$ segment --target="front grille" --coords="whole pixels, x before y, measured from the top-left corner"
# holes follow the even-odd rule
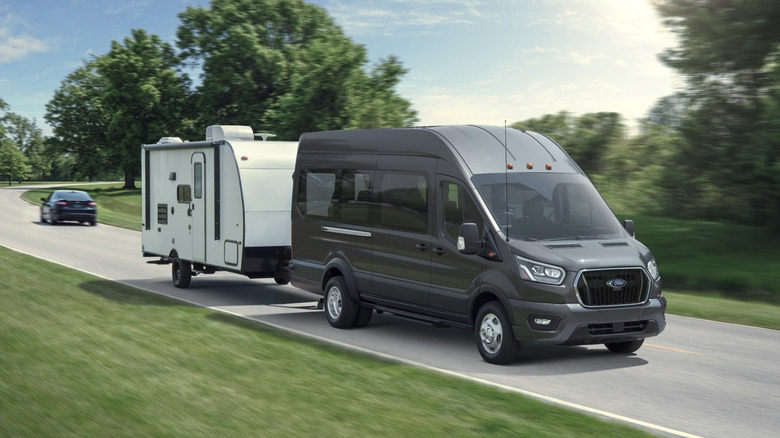
[[[588,330],[590,335],[603,335],[629,333],[638,333],[644,331],[649,321],[637,321],[613,323],[588,324]]]
[[[649,283],[642,269],[621,269],[619,270],[600,270],[584,271],[579,274],[575,287],[579,298],[583,306],[616,306],[638,304],[646,301],[649,288]],[[612,280],[623,280],[626,285],[615,287],[616,282]]]

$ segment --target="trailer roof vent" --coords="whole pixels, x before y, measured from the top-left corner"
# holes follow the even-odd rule
[[[252,129],[250,126],[230,125],[216,125],[207,127],[206,134],[206,141],[231,140],[247,140],[251,141],[254,140],[254,134]]]
[[[276,137],[276,134],[266,133],[258,133],[254,134],[255,137],[259,137],[263,140],[261,141],[268,141],[266,140],[270,137]]]
[[[160,144],[179,143],[183,143],[183,142],[180,137],[163,137],[157,142]]]

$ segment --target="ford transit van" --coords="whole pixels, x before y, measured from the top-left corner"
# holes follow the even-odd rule
[[[439,324],[471,328],[482,359],[494,364],[513,361],[522,343],[565,345],[603,344],[611,351],[628,354],[637,350],[646,338],[660,334],[665,326],[665,300],[656,263],[649,249],[633,238],[633,221],[621,224],[584,173],[560,146],[542,134],[499,127],[471,125],[319,132],[301,135],[294,176],[291,234],[291,283],[302,289],[320,294],[328,322],[338,328],[366,326],[376,310]]]

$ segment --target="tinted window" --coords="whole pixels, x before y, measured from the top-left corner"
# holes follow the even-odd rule
[[[370,200],[371,178],[369,173],[357,170],[310,170],[302,173],[298,191],[297,201],[298,209],[304,216],[316,218],[326,218],[352,224],[370,224]]]
[[[463,223],[476,223],[479,230],[484,230],[484,222],[475,203],[463,185],[455,182],[443,181],[441,187],[442,230],[445,236],[452,241],[457,243],[460,227]]]
[[[425,233],[427,229],[428,206],[427,193],[427,182],[425,176],[412,173],[386,173],[382,176],[377,196],[378,210],[377,226],[406,231]]]

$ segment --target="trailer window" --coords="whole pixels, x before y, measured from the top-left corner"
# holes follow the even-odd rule
[[[190,203],[192,198],[191,193],[191,185],[177,185],[177,203]]]
[[[203,178],[203,174],[202,170],[203,166],[200,162],[194,163],[194,196],[197,200],[202,198]]]

